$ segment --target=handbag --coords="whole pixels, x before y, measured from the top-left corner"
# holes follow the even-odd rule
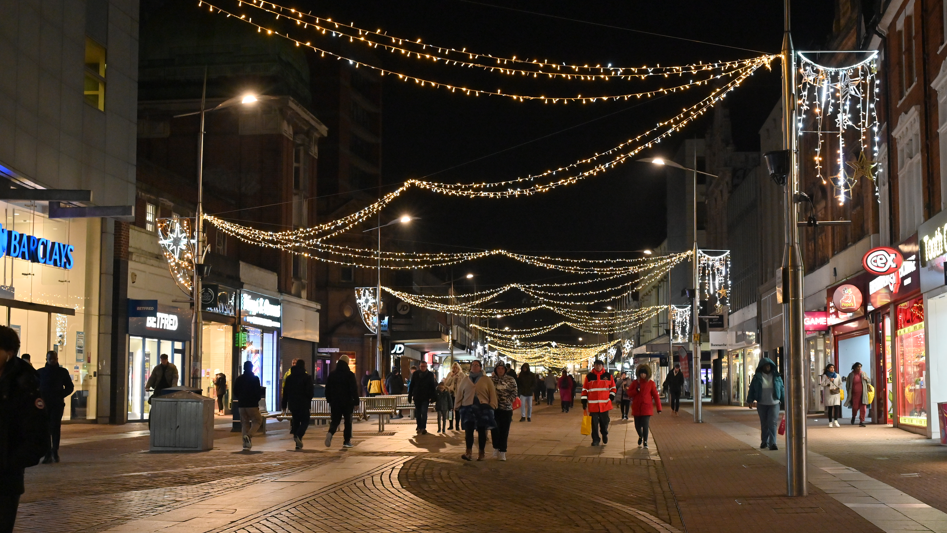
[[[513,401],[511,407],[511,409],[515,411],[515,410],[520,408],[522,406],[522,402],[519,396],[517,396]]]
[[[581,435],[591,435],[591,426],[592,422],[591,420],[591,416],[585,415],[582,420],[581,429]]]
[[[780,421],[778,428],[778,434],[780,435],[784,435],[786,430],[786,422],[785,415],[783,414]]]
[[[869,406],[873,401],[875,396],[875,389],[869,383],[868,386],[868,402]]]

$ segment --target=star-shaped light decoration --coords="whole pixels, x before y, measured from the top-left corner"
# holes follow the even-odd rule
[[[355,289],[356,297],[356,302],[359,308],[360,314],[364,324],[373,334],[376,333],[377,322],[376,305],[376,287],[358,287]]]
[[[175,218],[170,225],[170,232],[163,237],[159,231],[159,244],[166,250],[171,253],[174,258],[178,259],[182,259],[182,253],[189,247],[197,243],[194,239],[189,239],[188,232],[185,232],[179,219]]]
[[[723,287],[724,288],[720,288],[717,292],[717,295],[719,300],[724,300],[727,298],[728,292],[727,288]]]
[[[866,152],[862,151],[855,162],[846,162],[854,170],[850,178],[853,182],[857,182],[858,179],[862,177],[867,178],[874,182],[875,178],[873,171],[873,169],[878,165],[867,158]]]
[[[175,218],[158,220],[157,228],[159,244],[162,248],[172,277],[181,290],[190,296],[194,269],[193,257],[196,240],[190,238],[191,232],[188,224],[189,220],[176,217]]]

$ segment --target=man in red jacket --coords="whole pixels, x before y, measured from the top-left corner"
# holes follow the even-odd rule
[[[593,370],[586,375],[581,394],[581,399],[585,416],[590,414],[592,425],[592,446],[599,446],[599,430],[601,430],[601,443],[607,444],[608,438],[609,412],[612,408],[612,403],[616,393],[616,386],[613,376],[604,370],[604,362],[597,359],[594,363]]]

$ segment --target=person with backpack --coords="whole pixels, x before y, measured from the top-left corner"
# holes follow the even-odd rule
[[[763,357],[759,362],[756,373],[752,379],[749,389],[747,399],[750,409],[757,408],[761,426],[761,442],[760,449],[778,450],[776,442],[776,436],[781,402],[784,396],[783,380],[777,372],[775,363],[767,357]]]
[[[252,448],[252,434],[262,426],[263,422],[259,408],[259,404],[262,394],[260,379],[253,374],[253,362],[245,361],[243,367],[243,372],[234,382],[233,392],[238,404],[238,409],[241,425],[243,444],[243,448],[246,452]]]
[[[518,390],[521,402],[521,417],[520,422],[526,421],[531,422],[531,418],[534,393],[537,387],[537,380],[536,375],[531,372],[528,363],[524,363],[521,367],[521,372],[517,378]]]
[[[291,429],[289,433],[293,436],[297,451],[303,448],[302,439],[309,425],[311,412],[311,401],[313,397],[313,378],[305,371],[305,361],[299,358],[290,370],[290,374],[284,381],[283,387],[282,408],[284,413],[288,406],[291,413]]]
[[[384,390],[382,382],[378,370],[374,370],[371,374],[367,383],[368,395],[369,397],[373,397],[378,396],[384,394]]]
[[[49,423],[48,427],[51,439],[51,448],[43,460],[43,464],[60,463],[59,453],[62,418],[64,414],[65,400],[75,389],[69,371],[59,365],[58,353],[50,350],[47,354],[47,364],[38,371],[41,395],[46,408]]]
[[[355,375],[349,367],[349,359],[348,355],[341,355],[336,364],[336,368],[328,375],[325,387],[325,397],[330,406],[331,422],[325,440],[326,447],[330,447],[334,435],[340,424],[344,419],[344,435],[343,448],[351,448],[353,408],[360,404],[359,387]]]
[[[584,414],[591,417],[592,426],[591,430],[592,446],[597,446],[601,443],[607,444],[608,440],[609,412],[612,408],[616,393],[616,386],[612,375],[606,371],[602,360],[595,360],[593,370],[586,374],[581,395]],[[601,431],[601,442],[598,436]]]
[[[45,404],[41,396],[39,377],[32,365],[15,356],[21,347],[19,337],[12,328],[0,325],[0,532],[13,532],[20,498],[25,490],[25,468],[38,464],[50,449],[50,440]]]
[[[650,419],[654,412],[654,406],[659,414],[663,410],[655,382],[651,379],[652,375],[651,367],[646,364],[641,364],[636,367],[637,380],[628,380],[627,389],[627,394],[631,399],[631,409],[638,438],[638,445],[648,449],[648,438]]]

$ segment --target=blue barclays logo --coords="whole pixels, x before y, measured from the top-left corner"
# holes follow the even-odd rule
[[[74,246],[61,243],[6,229],[0,224],[0,257],[6,255],[15,258],[43,264],[54,267],[66,269],[72,269],[74,265],[74,260],[73,256]]]

